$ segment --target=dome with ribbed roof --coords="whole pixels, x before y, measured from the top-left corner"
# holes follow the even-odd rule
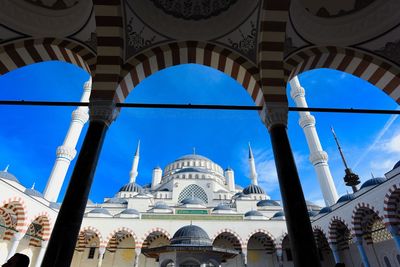
[[[195,197],[190,197],[183,199],[181,202],[181,204],[186,205],[205,205],[204,201],[199,198]]]
[[[204,156],[196,154],[189,154],[182,156],[177,159],[176,161],[181,160],[202,160],[211,161],[211,160]]]
[[[193,167],[186,167],[188,168],[184,168],[176,172],[175,173],[175,174],[184,173],[192,172],[205,173],[212,173],[207,170],[199,168]]]
[[[141,186],[133,182],[131,183],[126,184],[120,188],[119,192],[136,192],[138,193],[142,191],[144,189]]]
[[[154,204],[154,209],[170,209],[170,208],[165,202],[161,201],[157,202]]]
[[[338,199],[337,203],[341,203],[349,201],[355,198],[353,194],[347,194],[342,196]]]
[[[87,213],[89,215],[99,215],[103,217],[112,217],[112,216],[108,210],[104,208],[103,208],[99,207],[101,208],[96,208],[92,210]]]
[[[363,183],[360,188],[361,189],[369,187],[378,185],[386,181],[386,178],[380,177],[375,177],[377,178],[372,178]]]
[[[262,200],[257,203],[257,207],[275,206],[280,206],[279,202],[272,200]]]
[[[138,218],[140,216],[140,212],[135,209],[129,208],[127,209],[126,209],[121,212],[116,216],[121,217]]]
[[[261,212],[254,210],[252,210],[247,212],[243,215],[246,217],[255,216],[262,217],[264,216]]]
[[[231,207],[226,204],[220,204],[214,208],[213,207],[213,211],[220,211],[222,210],[227,211],[231,211],[232,209]]]
[[[212,246],[212,242],[208,235],[203,229],[198,226],[193,225],[189,225],[181,228],[176,232],[171,240],[171,245],[178,246]]]
[[[285,219],[285,215],[283,211],[278,211],[280,212],[277,212],[273,215],[271,219],[274,220],[283,220]]]
[[[332,209],[331,207],[326,207],[322,208],[319,212],[319,214],[322,214],[329,213],[333,210]]]
[[[119,198],[111,198],[107,200],[106,199],[105,203],[112,204],[126,204],[129,202],[125,199]]]
[[[243,188],[243,193],[246,194],[265,194],[265,192],[261,187],[257,185],[252,184],[248,186],[244,189]]]

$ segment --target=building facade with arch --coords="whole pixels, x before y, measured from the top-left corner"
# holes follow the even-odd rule
[[[186,5],[180,5],[178,0],[169,2],[154,0],[77,1],[62,0],[22,1],[3,1],[0,6],[0,73],[4,74],[14,69],[38,62],[52,60],[65,61],[76,65],[89,72],[93,78],[93,87],[90,101],[89,128],[83,145],[82,150],[87,157],[77,158],[76,172],[73,176],[57,220],[53,217],[48,224],[55,224],[44,261],[47,266],[68,266],[73,257],[76,240],[66,241],[68,236],[78,236],[90,190],[76,191],[73,187],[90,188],[102,142],[109,126],[118,115],[117,103],[121,103],[140,81],[157,71],[170,66],[186,63],[204,64],[224,72],[237,80],[252,97],[256,104],[261,107],[260,116],[269,131],[272,142],[285,212],[290,219],[286,223],[295,263],[305,266],[318,266],[317,251],[305,202],[286,131],[288,113],[286,86],[287,82],[301,72],[317,68],[328,68],[341,70],[364,79],[377,86],[396,102],[400,102],[400,88],[398,48],[399,44],[400,18],[397,11],[400,7],[398,0],[339,0],[331,3],[309,0],[236,0],[228,1],[212,0],[212,7],[202,0],[192,1]],[[15,215],[4,220],[11,223],[16,217],[37,216],[24,210],[24,205],[29,207],[31,201],[20,203],[5,198],[7,209]],[[19,232],[34,231],[27,219],[16,226]],[[73,160],[75,154],[73,149],[60,149],[60,154],[67,155],[68,160]],[[362,212],[374,214],[364,208],[354,214],[357,219]],[[43,205],[35,197],[31,197],[33,205]],[[296,225],[301,225],[303,232],[296,231]],[[57,211],[48,210],[50,218]],[[37,218],[41,223],[45,221],[41,215]],[[69,242],[67,251],[62,247]]]

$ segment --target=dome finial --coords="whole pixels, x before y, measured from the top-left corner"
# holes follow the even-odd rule
[[[31,189],[34,190],[35,188],[35,182],[33,182]]]
[[[196,155],[196,149],[197,148],[193,147],[193,155]]]
[[[9,167],[10,165],[8,163],[4,170],[4,172],[8,172]]]
[[[345,167],[345,175],[344,180],[346,185],[352,187],[353,193],[357,192],[358,190],[357,185],[360,183],[358,175],[352,172],[351,168],[348,167],[347,163],[345,158],[341,147],[339,143],[338,139],[332,126],[331,125],[331,130],[338,148],[340,154],[344,165]]]

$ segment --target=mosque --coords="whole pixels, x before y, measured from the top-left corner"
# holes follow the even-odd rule
[[[400,15],[400,0],[168,0],[1,0],[0,5],[0,75],[37,62],[56,60],[76,65],[93,78],[85,84],[81,102],[89,102],[88,106],[80,106],[73,112],[70,128],[62,145],[56,149],[56,160],[43,193],[22,185],[9,169],[0,172],[0,263],[16,252],[28,254],[34,267],[102,266],[332,266],[336,263],[344,263],[348,266],[400,266],[399,210],[400,196],[400,163],[387,170],[385,177],[373,178],[360,185],[357,175],[346,165],[344,180],[353,192],[339,198],[328,165],[328,158],[319,141],[314,118],[307,110],[300,112],[299,125],[303,128],[310,151],[310,161],[315,170],[326,207],[318,207],[305,201],[287,132],[288,97],[292,97],[299,108],[307,108],[305,92],[296,76],[313,69],[326,68],[342,71],[369,82],[396,102],[400,104]],[[126,182],[118,192],[96,205],[87,200],[106,132],[118,115],[120,108],[131,91],[147,77],[165,68],[188,63],[200,64],[219,70],[240,83],[259,109],[259,117],[269,131],[282,200],[271,200],[257,184],[257,173],[250,148],[249,157],[251,184],[243,189],[236,186],[234,172],[203,156],[192,154],[180,157],[163,168],[154,168],[150,185],[137,185],[139,146]],[[56,201],[70,163],[76,157],[75,166],[61,207]],[[83,126],[88,121],[88,129],[79,153],[75,148]],[[287,92],[288,82],[292,90]]]

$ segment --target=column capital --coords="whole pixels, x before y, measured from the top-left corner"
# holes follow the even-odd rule
[[[328,160],[328,154],[324,151],[315,151],[311,153],[310,154],[309,159],[312,164],[315,165],[318,163],[325,162],[325,164]]]
[[[12,237],[12,241],[18,241],[22,240],[23,236],[24,238],[25,233],[23,232],[16,232]]]
[[[308,114],[304,114],[300,117],[299,121],[299,125],[304,129],[306,127],[311,126],[315,126],[315,117],[312,115]]]
[[[115,102],[108,100],[94,100],[90,102],[89,107],[90,120],[93,121],[101,121],[105,123],[108,126],[115,120],[119,112],[116,107]]]
[[[59,146],[56,151],[56,157],[59,158],[64,158],[70,161],[71,161],[75,158],[77,151],[73,148],[66,146]]]
[[[99,246],[99,255],[103,255],[105,253],[106,249],[106,248],[101,246],[100,248]]]
[[[275,126],[282,125],[286,127],[287,127],[288,115],[288,106],[281,103],[266,103],[261,113],[262,118],[268,129],[269,130]]]
[[[141,254],[141,249],[142,248],[138,247],[136,249],[135,247],[135,252],[137,255]]]
[[[290,81],[291,89],[290,94],[292,99],[295,99],[297,97],[305,97],[305,89],[301,86],[297,76],[296,76],[291,80]]]
[[[89,117],[89,115],[87,111],[81,108],[78,108],[72,112],[72,120],[74,121],[78,121],[84,124],[88,121]]]
[[[353,242],[358,245],[362,245],[363,243],[363,237],[361,236],[356,235],[358,236],[353,237]]]

